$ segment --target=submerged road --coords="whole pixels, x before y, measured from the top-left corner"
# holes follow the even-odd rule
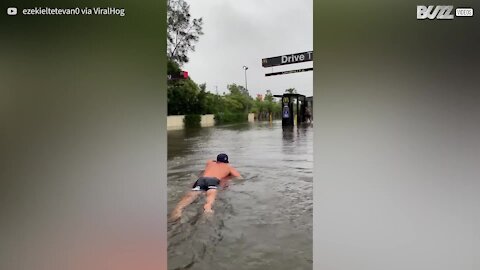
[[[228,188],[219,192],[213,217],[208,218],[203,215],[203,196],[186,209],[181,220],[168,226],[168,268],[172,270],[177,269],[212,269],[247,270],[254,269],[299,270],[312,268],[313,148],[313,129],[309,125],[288,130],[282,130],[281,121],[271,123],[249,123],[218,127],[173,131],[168,131],[168,207],[169,213],[195,180],[193,176],[203,169],[207,159],[214,159],[218,153],[224,152],[229,155],[231,164],[236,167],[246,179],[231,182]]]

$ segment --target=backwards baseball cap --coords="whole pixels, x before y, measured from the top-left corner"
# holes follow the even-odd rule
[[[228,155],[227,155],[223,153],[222,153],[218,155],[217,156],[217,162],[229,163],[228,159]]]

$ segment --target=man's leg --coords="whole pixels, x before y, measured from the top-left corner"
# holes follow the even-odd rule
[[[181,216],[184,209],[186,207],[197,199],[198,195],[202,192],[198,191],[190,191],[183,197],[172,212],[170,219],[172,221],[178,220]]]
[[[216,199],[217,191],[216,189],[208,189],[206,193],[206,202],[204,206],[204,209],[205,213],[211,213],[213,212],[212,207],[215,200]]]

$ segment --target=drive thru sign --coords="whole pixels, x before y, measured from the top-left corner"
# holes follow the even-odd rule
[[[313,51],[309,51],[307,52],[299,53],[274,57],[262,59],[262,66],[265,67],[270,67],[283,65],[299,63],[310,61],[313,61]]]

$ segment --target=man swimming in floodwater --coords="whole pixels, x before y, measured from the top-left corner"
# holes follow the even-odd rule
[[[216,160],[208,160],[202,175],[192,186],[192,190],[185,195],[172,212],[170,219],[170,221],[178,220],[181,216],[184,209],[190,204],[197,199],[198,195],[204,190],[206,193],[206,201],[204,205],[204,212],[208,214],[213,213],[212,207],[217,195],[218,188],[226,186],[229,177],[233,177],[237,179],[242,179],[242,177],[236,169],[229,164],[228,156],[225,154],[219,154]]]

